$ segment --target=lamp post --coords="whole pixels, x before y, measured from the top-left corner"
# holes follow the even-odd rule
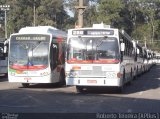
[[[34,4],[33,9],[34,13],[33,18],[33,26],[37,25],[36,24],[36,12],[35,14],[36,10],[35,5],[35,0],[34,0]]]
[[[7,16],[6,12],[10,10],[10,5],[0,5],[1,10],[5,12],[5,37],[7,40]]]

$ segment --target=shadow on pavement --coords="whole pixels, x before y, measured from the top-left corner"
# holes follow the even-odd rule
[[[145,91],[153,89],[156,89],[160,87],[160,65],[155,65],[157,66],[152,67],[149,72],[147,72],[138,77],[137,79],[132,81],[131,85],[125,85],[124,90],[122,93],[123,94],[129,94]],[[86,87],[84,91],[82,92],[85,93],[89,93],[98,94],[96,93],[105,94],[116,94],[120,92],[118,92],[116,87]]]
[[[62,85],[62,86],[57,83],[53,83],[49,84],[50,83],[46,84],[30,84],[27,88],[31,88],[35,89],[33,88],[38,89],[47,89],[50,88],[48,89],[55,88],[64,88],[68,86]],[[26,87],[20,86],[22,87],[18,87],[20,88],[24,88]]]
[[[61,92],[57,90],[58,91],[52,92],[48,92],[44,91],[40,92],[28,90],[0,90],[0,95],[2,95],[0,99],[0,112],[25,113],[78,113],[96,113],[100,112],[109,113],[115,113],[119,112],[128,113],[134,112],[132,113],[142,113],[140,112],[148,113],[146,112],[155,113],[159,113],[160,101],[160,100],[150,99],[137,98],[123,97],[119,97],[112,95],[89,94],[85,94],[81,95],[71,92]]]

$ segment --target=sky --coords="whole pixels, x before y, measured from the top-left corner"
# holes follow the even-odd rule
[[[74,17],[74,13],[68,9],[66,9],[67,12],[69,16]]]

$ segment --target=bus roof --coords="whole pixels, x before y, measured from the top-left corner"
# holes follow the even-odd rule
[[[52,34],[54,36],[61,36],[66,37],[67,35],[67,33],[56,28],[51,26],[35,26],[33,27],[25,27],[20,29],[18,33],[21,34],[47,34],[45,33]]]

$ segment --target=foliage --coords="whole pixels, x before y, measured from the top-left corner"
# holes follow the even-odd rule
[[[63,0],[7,0],[3,0],[3,2],[0,2],[0,4],[8,4],[11,6],[9,11],[7,11],[7,27],[8,35],[15,32],[18,32],[20,28],[28,26],[32,26],[37,25],[35,26],[42,25],[48,25],[56,27],[60,29],[67,30],[66,28],[69,26],[68,23],[69,22],[70,24],[74,24],[74,22],[73,18],[70,18],[70,17],[67,13],[64,8]],[[0,11],[0,14],[2,17],[1,13],[2,14],[4,14],[4,12],[5,11]],[[34,22],[34,12],[35,14],[35,25]],[[1,19],[0,23],[5,21]],[[4,27],[4,23],[2,23],[3,25],[3,29]],[[2,37],[4,37],[4,35],[0,35]],[[35,8],[35,13],[34,10],[34,6]],[[3,30],[2,32],[4,32],[4,28]],[[70,22],[72,21],[73,23]],[[3,17],[5,16],[3,15]],[[3,34],[5,33],[1,33]]]
[[[136,40],[137,40],[144,45],[146,40],[148,47],[153,48],[158,48],[160,44],[160,35],[159,37],[160,31],[160,0],[84,0],[84,5],[87,6],[83,14],[84,16],[84,27],[92,26],[93,23],[100,23],[102,22],[106,24],[110,24],[111,26],[116,28],[123,29]],[[75,7],[78,5],[78,0],[0,0],[0,4],[10,4],[10,11],[7,11],[7,25],[8,37],[12,33],[17,32],[21,28],[26,26],[43,25],[50,25],[56,27],[60,29],[66,30],[70,28],[74,28],[74,26],[77,21],[77,11]],[[0,25],[1,23],[0,32],[0,37],[4,37],[4,11],[0,11]],[[69,16],[66,10],[69,10],[74,13],[74,17]],[[34,5],[35,7],[35,25],[34,22]]]
[[[158,0],[151,1],[149,0],[104,0],[100,0],[96,3],[98,4],[97,6],[99,7],[92,6],[87,13],[85,19],[87,19],[87,23],[90,25],[94,23],[99,23],[104,22],[105,24],[109,24],[113,27],[121,29],[124,29],[128,34],[132,36],[133,39],[138,40],[143,46],[147,41],[147,45],[150,49],[151,48],[159,47],[160,43],[159,39],[160,27],[160,8],[159,10],[160,5],[160,1]]]

